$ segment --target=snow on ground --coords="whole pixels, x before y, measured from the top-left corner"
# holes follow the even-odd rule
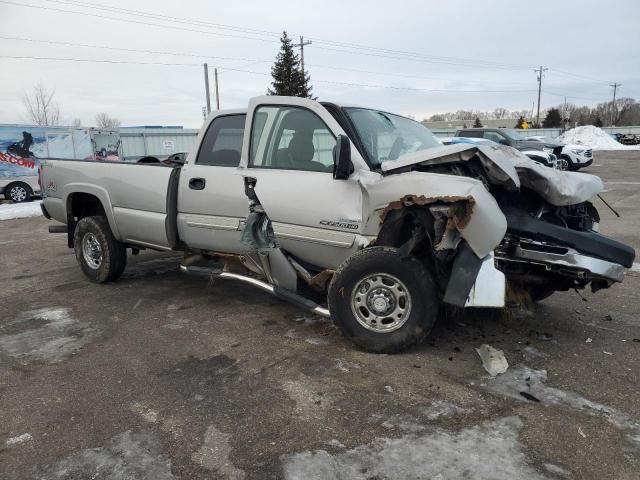
[[[621,144],[611,137],[604,131],[597,127],[588,125],[578,127],[568,130],[557,139],[566,144],[576,144],[590,147],[594,150],[639,150],[640,146],[627,146]]]
[[[5,220],[29,217],[41,216],[42,212],[40,207],[41,201],[32,201],[34,202],[18,203],[10,203],[0,204],[0,220]]]

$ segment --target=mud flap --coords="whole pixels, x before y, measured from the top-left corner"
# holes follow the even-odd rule
[[[459,307],[464,307],[467,301],[470,292],[473,287],[483,262],[482,259],[478,258],[466,242],[460,244],[458,251],[453,263],[452,270],[444,297],[444,302]]]
[[[496,269],[493,251],[492,252],[484,258],[474,284],[469,294],[465,307],[486,307],[501,308],[505,306],[506,285],[506,281],[504,273]]]

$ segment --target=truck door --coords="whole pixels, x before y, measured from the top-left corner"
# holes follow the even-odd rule
[[[248,200],[244,193],[244,181],[237,168],[240,161],[246,113],[226,113],[212,118],[204,134],[199,140],[199,148],[195,155],[190,155],[187,162],[182,168],[178,200],[178,229],[180,237],[189,247],[220,252],[239,253],[244,251],[240,239],[242,228],[248,213]]]
[[[275,236],[280,247],[301,260],[320,267],[335,268],[356,249],[360,248],[357,242],[359,235],[363,230],[362,205],[362,192],[357,179],[337,180],[333,178],[334,152],[337,135],[344,132],[326,109],[316,102],[304,99],[287,99],[283,106],[282,99],[261,97],[252,101],[249,112],[252,117],[250,134],[245,136],[243,160],[246,164],[245,176],[256,179],[255,192],[266,213],[271,220]]]

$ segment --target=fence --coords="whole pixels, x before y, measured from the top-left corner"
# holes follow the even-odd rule
[[[542,128],[540,129],[519,129],[517,130],[521,135],[526,137],[537,136],[543,136],[555,138],[564,133],[565,129],[559,128]],[[640,135],[640,126],[627,126],[625,127],[604,127],[601,129],[610,134],[618,133],[629,134],[635,134]],[[454,136],[458,128],[434,128],[430,128],[433,134],[439,137],[449,137]]]

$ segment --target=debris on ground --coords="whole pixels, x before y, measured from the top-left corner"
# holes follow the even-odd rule
[[[553,337],[554,336],[550,333],[546,332],[540,332],[533,330],[532,329],[529,333],[530,336],[535,338],[540,341],[551,341]]]
[[[483,363],[483,366],[488,373],[493,377],[506,372],[509,366],[505,357],[503,351],[494,348],[487,344],[482,344],[476,351],[480,357]]]
[[[533,395],[525,391],[520,391],[519,394],[526,399],[535,402],[540,402],[540,399],[539,399]]]
[[[578,427],[578,433],[584,438],[588,437],[587,436],[582,430],[581,427]]]
[[[593,341],[591,337],[588,337],[585,341],[585,343],[592,343],[592,341]]]
[[[606,321],[612,321],[613,319],[611,315],[610,314],[606,314],[603,316],[603,320]]]

